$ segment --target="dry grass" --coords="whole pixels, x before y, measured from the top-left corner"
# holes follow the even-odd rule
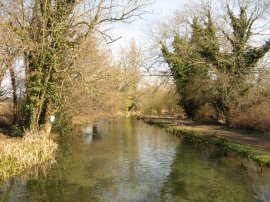
[[[247,110],[247,111],[235,114],[231,119],[232,125],[238,127],[244,127],[262,131],[270,131],[270,103],[266,102],[265,103],[261,103],[260,105],[253,106]]]
[[[4,180],[10,177],[27,171],[33,168],[46,164],[51,164],[55,162],[55,156],[58,145],[54,141],[41,132],[39,134],[35,133],[28,133],[22,138],[13,138],[1,137],[0,140],[0,180]]]

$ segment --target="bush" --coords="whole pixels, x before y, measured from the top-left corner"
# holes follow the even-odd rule
[[[13,126],[12,124],[11,131],[10,135],[13,137],[22,137],[23,136],[24,130],[22,126],[18,124],[14,124]]]
[[[70,133],[72,130],[72,125],[71,121],[70,121],[65,118],[61,118],[60,116],[56,116],[56,118],[54,122],[53,123],[52,130],[61,134],[62,135]]]
[[[196,120],[202,121],[205,122],[217,122],[218,118],[216,114],[216,111],[215,110],[211,105],[207,104],[205,105],[199,109],[196,115]]]
[[[234,116],[231,117],[231,125],[237,127],[244,127],[249,129],[253,129],[263,131],[270,131],[270,103],[266,102],[250,107],[248,110],[234,115]]]

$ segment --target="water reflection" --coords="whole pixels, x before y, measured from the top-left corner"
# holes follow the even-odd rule
[[[100,139],[102,135],[98,132],[98,127],[96,122],[95,122],[91,124],[90,124],[85,128],[82,130],[84,134],[83,137],[83,141],[84,139],[85,144],[91,144],[94,137],[94,139]]]
[[[91,126],[84,131],[81,137],[76,135],[60,140],[60,153],[57,164],[45,175],[29,177],[25,180],[14,179],[0,187],[0,201],[10,201],[14,202],[29,201],[45,201],[54,202],[79,201],[83,202],[94,201],[208,201],[269,201],[269,184],[270,180],[267,176],[251,172],[240,167],[239,163],[233,163],[233,159],[223,158],[223,154],[213,148],[208,148],[186,144],[180,144],[179,140],[171,135],[166,134],[163,129],[152,127],[131,119],[99,122],[97,126],[98,137],[93,131]]]
[[[91,144],[91,143],[93,139],[93,127],[91,124],[89,125],[85,128],[82,130],[84,132],[83,139],[86,145],[87,144]]]
[[[4,198],[0,198],[0,201],[19,202],[18,201],[22,202],[27,201],[26,199],[27,185],[27,181],[23,179],[17,177],[13,179],[10,179],[12,180],[6,182],[0,186],[0,193],[5,193],[4,196],[5,196]]]
[[[224,153],[214,148],[207,148],[204,146],[193,145],[185,143],[187,144],[180,144],[177,149],[177,154],[172,165],[172,169],[170,174],[164,184],[161,192],[163,193],[162,197],[163,201],[198,201],[202,202],[217,201],[233,201],[242,202],[263,201],[267,202],[270,201],[269,192],[270,185],[269,172],[263,175],[268,175],[268,179],[266,179],[258,172],[251,172],[245,167],[241,165],[239,159],[233,163],[234,159],[224,158]]]
[[[83,139],[86,145],[87,144],[91,144],[91,143],[93,139],[93,134],[88,133],[84,135]]]

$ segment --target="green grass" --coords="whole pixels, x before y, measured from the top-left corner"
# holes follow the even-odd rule
[[[142,118],[142,120],[146,123],[150,125],[153,125],[164,128],[167,128],[171,126],[171,120],[160,118]]]

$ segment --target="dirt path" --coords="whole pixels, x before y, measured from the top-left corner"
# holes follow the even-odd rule
[[[238,132],[236,132],[224,129],[218,126],[213,125],[209,125],[199,124],[189,121],[173,121],[172,125],[184,126],[185,127],[195,130],[201,131],[207,133],[215,134],[217,136],[224,137],[229,139],[237,143],[245,144],[254,147],[265,150],[269,152],[270,152],[270,139],[262,138],[258,137],[254,137],[251,135]]]

